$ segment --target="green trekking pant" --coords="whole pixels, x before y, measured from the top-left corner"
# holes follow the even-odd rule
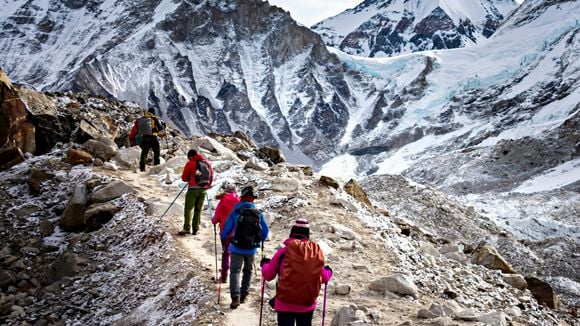
[[[187,191],[186,195],[184,213],[184,224],[183,229],[187,231],[191,229],[192,233],[196,233],[199,229],[201,214],[206,193],[207,189],[201,188],[192,188]],[[193,222],[192,219],[192,209],[193,211]]]

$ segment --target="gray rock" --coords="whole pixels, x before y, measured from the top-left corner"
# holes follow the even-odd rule
[[[353,240],[357,238],[357,234],[349,228],[343,225],[339,224],[333,224],[331,227],[331,232],[336,234],[342,238],[345,239],[349,240]]]
[[[399,274],[395,274],[374,281],[369,285],[369,289],[383,293],[387,291],[401,295],[409,295],[415,298],[418,298],[418,290],[416,286],[413,282],[408,276]]]
[[[87,231],[94,231],[99,229],[105,224],[109,222],[117,212],[119,212],[122,208],[110,202],[106,203],[99,203],[91,205],[85,212],[85,218],[84,223]]]
[[[147,200],[146,203],[146,214],[149,216],[153,216],[160,217],[167,209],[172,202],[161,202],[154,200]],[[178,216],[183,215],[184,209],[183,205],[177,201],[169,208],[169,210],[164,218],[166,218],[169,216]]]
[[[434,320],[432,325],[441,326],[450,326],[459,325],[458,323],[453,321],[451,317],[439,317]]]
[[[86,204],[88,201],[88,191],[86,185],[82,184],[77,184],[75,187],[66,207],[59,221],[59,225],[66,231],[76,231],[84,227],[84,214],[86,210]]]
[[[0,288],[5,288],[10,285],[15,284],[17,281],[16,273],[13,272],[8,270],[0,270]]]
[[[358,321],[358,320],[355,309],[349,306],[342,306],[333,317],[331,322],[330,325],[333,326],[345,326],[352,325],[350,324]]]
[[[264,171],[268,169],[269,167],[267,163],[255,157],[251,157],[245,165],[245,169],[253,169],[259,171]]]
[[[507,316],[505,313],[501,312],[494,311],[487,314],[481,315],[479,316],[478,321],[490,326],[506,326],[508,325]]]
[[[90,198],[90,201],[94,203],[101,203],[109,201],[117,198],[127,193],[134,194],[138,192],[130,186],[124,182],[119,180],[115,180],[106,185],[96,188]]]
[[[113,159],[116,164],[121,167],[132,170],[138,168],[138,164],[140,157],[141,151],[139,147],[132,147],[130,148],[123,148],[118,150],[115,155]]]
[[[428,243],[422,243],[419,249],[419,251],[425,255],[430,256],[435,258],[439,257],[440,253],[439,252],[432,244]]]
[[[351,290],[351,286],[346,284],[337,284],[334,288],[334,290],[335,294],[340,295],[347,295],[349,294]]]
[[[86,152],[90,153],[93,157],[101,159],[103,161],[108,161],[114,157],[118,148],[114,142],[110,142],[104,143],[101,139],[97,140],[91,139],[83,144],[83,148]]]
[[[466,310],[462,310],[455,313],[455,318],[460,320],[469,321],[477,321],[478,319],[478,315],[474,310],[470,309],[464,309]]]
[[[50,221],[45,219],[46,220],[42,220],[39,224],[39,231],[42,236],[47,236],[53,233],[54,231],[54,226]]]
[[[505,282],[509,284],[513,287],[521,290],[526,289],[528,285],[523,275],[517,274],[502,274],[502,277]]]
[[[75,253],[67,252],[57,259],[54,265],[48,274],[48,280],[50,284],[56,281],[63,280],[67,277],[78,275],[88,264],[88,260],[79,256],[79,255]]]

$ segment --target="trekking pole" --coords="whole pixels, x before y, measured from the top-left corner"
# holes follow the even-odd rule
[[[215,265],[215,269],[216,273],[215,277],[216,281],[220,282],[220,280],[218,280],[218,267],[217,248],[217,237],[216,224],[213,224],[214,232],[214,249]],[[212,212],[211,203],[209,197],[209,196],[206,191],[206,197],[208,205],[208,208],[210,216],[210,220],[211,220],[213,216]]]
[[[221,280],[222,279],[218,280],[218,295],[217,304],[219,305],[221,297]],[[220,272],[221,274],[221,269],[219,270]]]
[[[322,322],[322,326],[324,326],[325,322],[326,307],[327,289],[328,283],[325,283],[324,293],[323,306]]]
[[[159,223],[166,214],[172,206],[176,201],[178,198],[188,185],[188,183],[186,183],[172,202],[167,208],[165,211],[158,220]]]
[[[264,291],[265,285],[264,287],[265,282],[265,279],[262,275],[261,290],[260,307],[260,311],[259,326],[263,325],[262,324],[263,307],[264,299]]]

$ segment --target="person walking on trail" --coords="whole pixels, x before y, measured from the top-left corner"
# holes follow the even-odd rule
[[[240,196],[241,201],[237,204],[229,215],[220,234],[223,243],[229,235],[233,235],[229,248],[231,255],[230,278],[230,292],[231,300],[230,309],[236,309],[242,303],[244,303],[248,295],[250,286],[254,257],[261,243],[267,238],[269,230],[262,212],[256,209],[253,203],[257,197],[252,186],[247,186],[242,191]],[[240,271],[243,271],[240,287]]]
[[[186,194],[184,213],[184,220],[183,229],[177,233],[183,235],[190,234],[194,235],[198,232],[200,224],[201,214],[207,190],[211,185],[213,181],[213,170],[209,162],[200,154],[196,150],[190,149],[187,154],[188,160],[182,172],[182,180],[188,183],[188,190]],[[192,209],[193,211],[193,220],[192,217]]]
[[[332,276],[332,269],[328,266],[324,266],[324,256],[318,244],[310,240],[309,224],[306,219],[297,219],[291,229],[289,238],[284,241],[284,246],[277,251],[271,259],[263,258],[260,263],[262,270],[262,275],[266,281],[273,280],[278,274],[277,293],[273,300],[273,307],[277,314],[278,326],[308,326],[312,324],[313,313],[316,307],[316,302],[322,284],[328,283]]]
[[[135,122],[130,133],[129,138],[131,145],[139,145],[142,151],[141,151],[139,167],[141,172],[144,172],[147,158],[150,149],[153,151],[153,165],[160,165],[160,145],[158,137],[163,129],[164,131],[164,125],[155,114],[155,109],[150,107],[143,117],[138,118]]]
[[[223,229],[230,213],[240,201],[239,197],[236,193],[236,187],[233,181],[227,180],[222,184],[223,192],[215,196],[218,201],[219,199],[212,221],[214,225],[219,223],[220,233]],[[231,234],[223,238],[220,237],[222,246],[221,269],[220,283],[226,283],[230,265],[230,255],[229,246],[232,240],[233,234]]]

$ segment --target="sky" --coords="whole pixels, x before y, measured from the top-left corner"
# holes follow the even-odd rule
[[[347,9],[353,8],[364,1],[362,0],[267,0],[270,4],[275,5],[289,11],[293,19],[302,24],[309,27],[327,18],[331,17],[340,13]]]
[[[289,11],[293,19],[302,24],[309,27],[327,18],[331,17],[340,13],[347,9],[353,8],[364,1],[362,0],[267,0],[270,4],[275,5]],[[515,0],[519,3],[523,2],[525,0]]]

